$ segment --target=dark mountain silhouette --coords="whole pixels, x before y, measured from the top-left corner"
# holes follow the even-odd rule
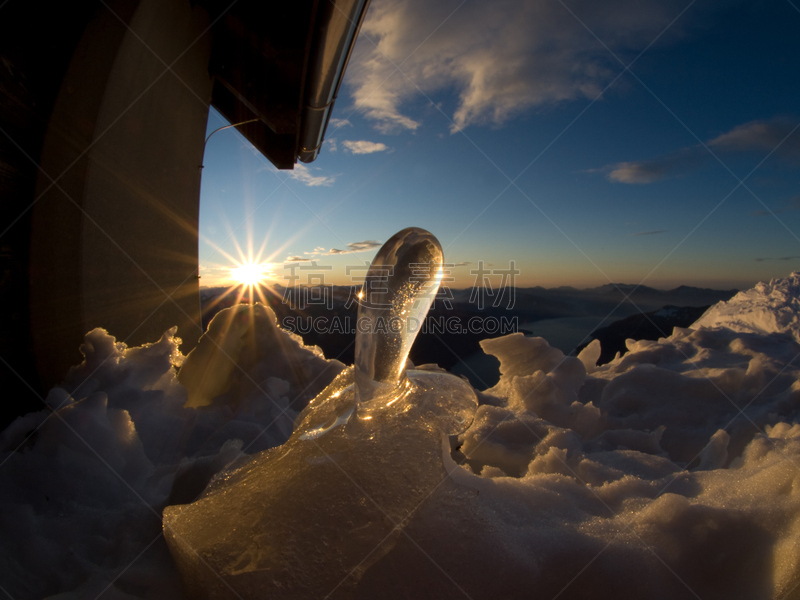
[[[633,315],[615,322],[608,326],[597,330],[591,335],[592,339],[600,340],[601,346],[601,354],[597,365],[611,362],[617,353],[624,355],[627,351],[626,340],[656,340],[671,335],[674,327],[690,327],[710,307],[679,307],[667,305],[657,311],[641,314]],[[589,344],[579,346],[577,353]]]

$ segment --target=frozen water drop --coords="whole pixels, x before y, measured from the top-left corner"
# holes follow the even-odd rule
[[[419,228],[407,228],[397,233],[385,243],[373,260],[360,293],[355,350],[355,379],[360,403],[367,403],[377,396],[385,396],[399,391],[405,382],[405,365],[410,349],[436,294],[442,277],[443,253],[439,241],[429,232]]]

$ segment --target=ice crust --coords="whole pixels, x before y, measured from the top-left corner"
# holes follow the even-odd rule
[[[477,405],[476,393],[467,382],[446,372],[407,370],[407,356],[419,329],[412,325],[424,319],[439,286],[443,257],[440,243],[430,232],[419,228],[405,228],[387,240],[373,260],[360,293],[354,365],[344,372],[299,415],[292,436],[283,446],[259,453],[216,478],[198,501],[189,505],[168,507],[164,511],[165,538],[192,595],[219,598],[261,599],[267,589],[270,598],[351,598],[363,573],[393,548],[409,518],[447,476],[441,454],[444,447],[471,424]],[[200,348],[204,364],[215,358]]]
[[[356,584],[369,567],[394,547],[406,521],[447,476],[442,458],[442,439],[451,429],[447,415],[459,408],[470,416],[477,404],[470,385],[447,373],[410,372],[408,389],[389,407],[361,419],[355,398],[352,367],[346,370],[299,416],[294,434],[283,446],[263,452],[214,480],[198,502],[165,508],[164,514],[165,537],[192,596],[220,598],[262,598],[268,589],[270,598],[352,597]]]
[[[712,307],[694,326],[657,341],[630,341],[627,355],[597,368],[596,348],[589,347],[577,358],[564,356],[541,339],[514,335],[483,342],[484,350],[500,358],[501,377],[496,387],[476,393],[480,402],[469,428],[452,438],[436,428],[437,400],[367,422],[352,416],[309,441],[302,434],[326,429],[351,407],[346,393],[352,373],[277,328],[245,345],[221,392],[206,407],[186,408],[187,390],[176,377],[182,360],[174,329],[154,344],[129,349],[102,330],[90,331],[82,348],[85,359],[46,400],[54,410],[22,416],[0,435],[0,585],[14,598],[164,598],[232,596],[224,581],[259,588],[254,597],[438,598],[616,598],[791,599],[800,597],[800,382],[799,345],[792,328],[799,314],[797,272]],[[187,593],[159,535],[163,507],[166,523],[194,506],[209,509],[172,537]],[[290,465],[283,469],[264,469],[257,452]],[[340,373],[327,390],[302,397],[304,387],[326,384]],[[354,567],[354,577],[335,581],[331,574]],[[276,356],[300,367],[292,377]],[[228,548],[205,556],[189,548]],[[201,501],[188,505],[215,473]],[[281,569],[258,572],[257,565],[269,563]]]

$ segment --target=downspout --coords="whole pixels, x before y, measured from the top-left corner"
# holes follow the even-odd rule
[[[343,75],[369,4],[369,0],[321,0],[318,33],[315,37],[307,79],[307,92],[301,118],[301,127],[298,160],[309,164],[317,158],[334,103],[336,99]]]

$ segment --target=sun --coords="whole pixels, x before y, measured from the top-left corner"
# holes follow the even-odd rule
[[[231,279],[238,284],[244,286],[252,287],[264,284],[269,278],[272,265],[269,263],[246,262],[232,268],[230,272]]]

